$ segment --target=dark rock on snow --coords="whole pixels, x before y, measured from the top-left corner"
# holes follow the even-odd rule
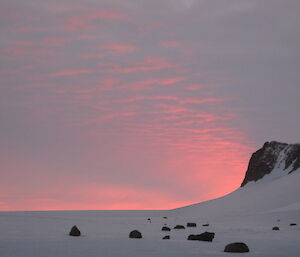
[[[75,237],[81,236],[81,232],[80,231],[77,227],[78,226],[73,226],[71,229],[71,231],[69,233],[70,236],[77,236]]]
[[[165,226],[164,227],[163,226],[161,230],[164,231],[171,231],[171,229],[169,227]]]
[[[203,241],[212,242],[214,238],[215,234],[216,233],[208,232],[204,232],[204,233],[196,235],[194,235],[192,234],[188,236],[187,240],[192,240]]]
[[[187,225],[187,227],[197,227],[197,224],[196,223],[188,222]]]
[[[297,226],[297,224],[295,223],[290,223],[290,226]]]
[[[210,224],[204,224],[201,226],[206,227],[210,226],[208,225]]]
[[[248,246],[244,243],[240,242],[235,242],[237,243],[232,243],[227,245],[224,250],[224,252],[238,253],[242,253],[249,252],[249,250]]]
[[[280,230],[279,227],[276,226],[272,228],[272,230],[276,230],[276,231]]]
[[[245,177],[241,185],[241,187],[245,186],[248,182],[260,180],[262,178],[266,175],[272,172],[277,162],[278,158],[281,153],[285,155],[283,160],[285,165],[284,169],[291,167],[290,173],[296,170],[300,167],[300,144],[289,144],[273,141],[271,142],[266,142],[263,147],[254,153],[251,158],[249,164]]]
[[[166,237],[165,235],[162,239],[166,240],[164,239],[170,239],[170,236],[168,234]]]
[[[138,231],[138,230],[134,230],[130,232],[129,237],[130,238],[142,238],[142,236],[141,232]]]
[[[186,228],[182,225],[177,225],[173,228],[176,229],[184,229]]]

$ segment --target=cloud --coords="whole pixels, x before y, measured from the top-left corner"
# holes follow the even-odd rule
[[[100,46],[106,51],[108,51],[114,54],[123,54],[130,53],[136,50],[136,47],[132,45],[124,44],[111,44],[107,45]]]
[[[67,18],[64,27],[67,31],[84,30],[93,30],[97,28],[96,24],[94,24],[98,21],[104,20],[111,21],[128,21],[129,17],[125,14],[116,10],[110,9],[96,9],[86,8],[82,8],[80,9],[84,11],[80,14],[76,15],[72,15],[68,17]]]
[[[52,73],[50,76],[58,77],[63,76],[75,76],[89,74],[94,72],[96,71],[90,70],[64,70],[66,71],[55,72],[57,73]]]
[[[48,208],[58,209],[117,208],[168,208],[209,199],[229,192],[238,187],[244,174],[249,156],[265,141],[275,139],[290,142],[298,141],[299,79],[298,71],[300,38],[298,33],[299,13],[299,2],[294,0],[240,1],[180,1],[149,1],[69,0],[53,1],[15,0],[6,2],[0,10],[1,45],[0,108],[1,136],[0,159],[3,167],[1,187],[1,209]],[[69,194],[65,188],[67,184],[82,185],[82,189]],[[122,193],[128,196],[122,199]]]
[[[181,44],[180,42],[174,41],[164,41],[160,43],[162,44],[161,45],[167,48],[175,48],[180,46]]]

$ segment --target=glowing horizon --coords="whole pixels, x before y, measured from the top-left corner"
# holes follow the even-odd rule
[[[297,67],[299,58],[297,28],[298,17],[294,1],[272,1],[266,6],[259,1],[199,1],[175,0],[169,1],[69,0],[57,1],[13,0],[2,4],[0,19],[3,33],[0,39],[0,105],[1,139],[0,156],[1,170],[0,193],[0,211],[27,210],[43,210],[170,209],[222,196],[238,188],[242,181],[252,152],[269,140],[298,141],[299,80]]]

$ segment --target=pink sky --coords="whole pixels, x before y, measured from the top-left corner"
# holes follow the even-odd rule
[[[274,139],[293,142],[298,140],[299,111],[299,81],[295,63],[299,60],[298,38],[293,31],[297,29],[292,19],[299,21],[292,5],[299,5],[290,0],[284,6],[278,1],[272,1],[267,8],[258,1],[221,1],[217,4],[210,1],[115,1],[47,0],[43,2],[14,0],[4,4],[0,11],[2,34],[0,38],[0,91],[1,146],[0,151],[1,174],[0,189],[0,210],[68,210],[101,209],[168,209],[199,202],[221,196],[238,188],[243,178],[251,154],[266,141]],[[282,101],[289,102],[284,107],[277,104]],[[280,19],[269,23],[267,17]],[[277,31],[270,30],[276,25]]]

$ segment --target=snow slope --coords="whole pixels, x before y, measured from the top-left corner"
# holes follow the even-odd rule
[[[300,210],[297,206],[300,201],[300,189],[299,185],[300,181],[300,169],[290,174],[286,175],[279,169],[274,169],[274,171],[259,181],[250,183],[223,197],[209,201],[181,208],[171,211],[176,215],[186,217],[192,217],[197,216],[202,218],[205,220],[209,219],[212,220],[229,216],[239,216],[257,214],[268,212],[281,208],[282,209],[292,205],[294,206],[293,210]]]

